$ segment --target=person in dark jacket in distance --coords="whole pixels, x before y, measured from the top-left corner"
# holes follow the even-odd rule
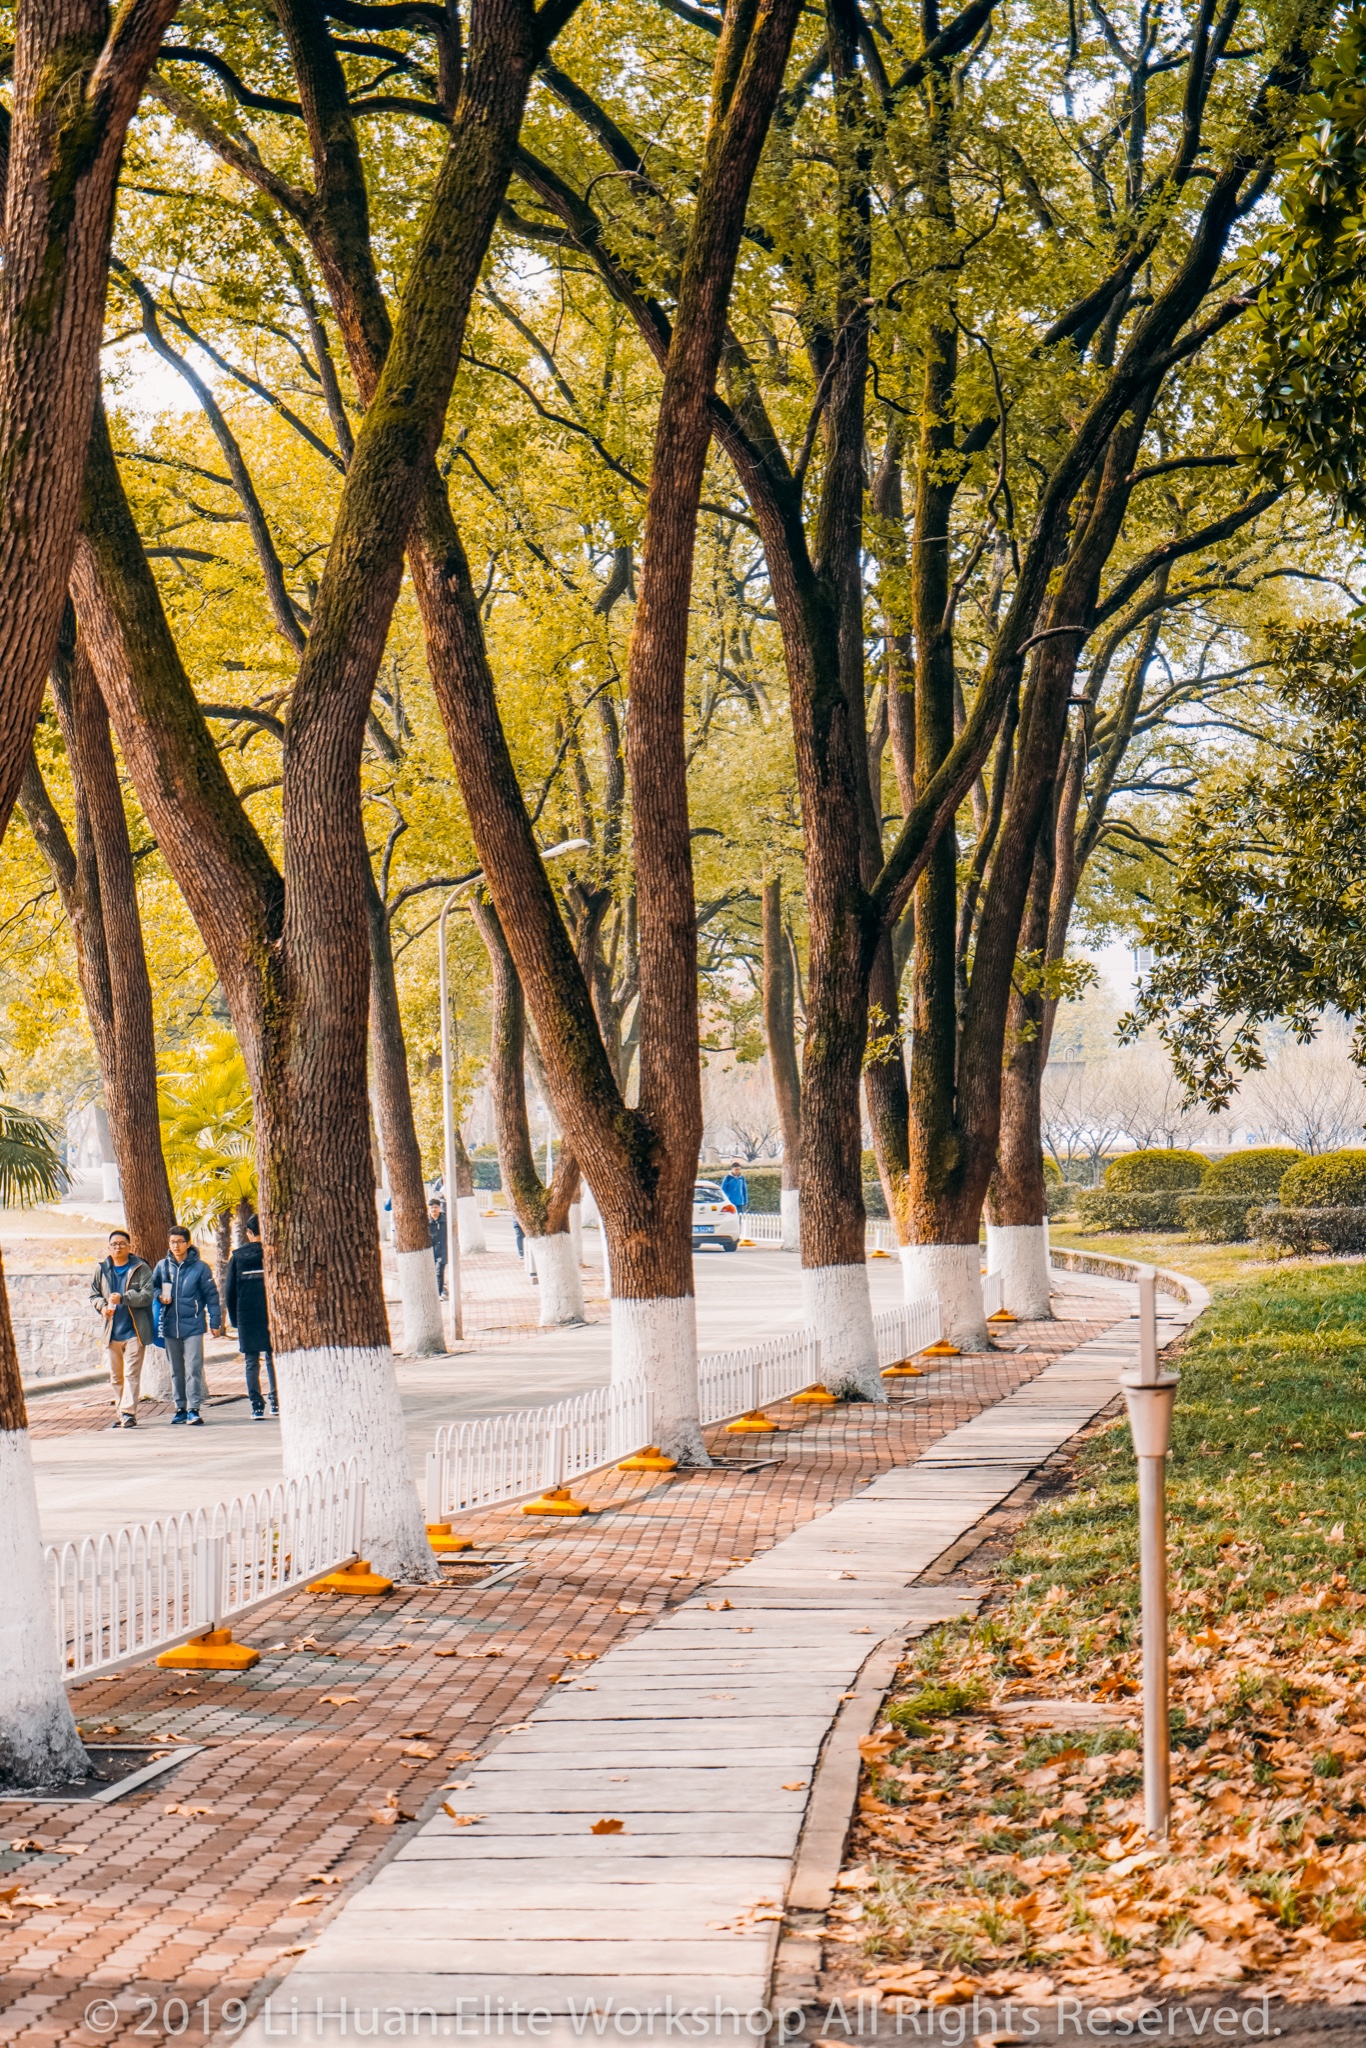
[[[202,1426],[201,1406],[204,1397],[203,1348],[205,1332],[222,1335],[222,1312],[212,1269],[201,1259],[186,1229],[174,1225],[169,1233],[169,1254],[158,1262],[153,1275],[154,1303],[158,1335],[166,1350],[171,1370],[176,1409],[171,1423]]]
[[[434,1195],[428,1203],[428,1214],[431,1244],[436,1266],[438,1296],[444,1296],[447,1263],[448,1245],[446,1215],[444,1201]]]
[[[266,1410],[261,1388],[261,1364],[264,1359],[269,1389],[269,1414],[277,1417],[279,1412],[265,1281],[263,1249],[258,1216],[253,1215],[246,1221],[246,1240],[232,1251],[226,1281],[226,1315],[237,1331],[239,1348],[244,1360],[247,1392],[255,1420],[265,1420]]]

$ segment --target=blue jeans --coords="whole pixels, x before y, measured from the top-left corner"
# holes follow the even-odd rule
[[[172,1378],[176,1412],[199,1413],[204,1397],[203,1349],[204,1337],[201,1333],[183,1338],[163,1334],[162,1341],[167,1352]]]
[[[249,1352],[243,1353],[245,1368],[247,1393],[253,1412],[258,1414],[263,1412],[264,1404],[262,1396],[260,1377],[260,1360],[264,1359],[268,1378],[270,1405],[273,1410],[278,1410],[278,1400],[272,1353],[266,1350],[262,1353]]]

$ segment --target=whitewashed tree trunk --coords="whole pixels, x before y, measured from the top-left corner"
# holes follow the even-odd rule
[[[403,1349],[406,1356],[425,1357],[446,1353],[446,1342],[436,1272],[436,1261],[430,1249],[396,1253],[397,1274],[403,1323]],[[452,1278],[448,1268],[448,1285]]]
[[[43,1559],[35,1488],[27,1430],[0,1431],[0,1787],[49,1789],[86,1774],[86,1759],[64,1688]]]
[[[378,1572],[397,1580],[430,1584],[438,1577],[414,1477],[399,1393],[388,1348],[328,1346],[282,1353],[277,1358],[284,1476],[303,1479],[355,1456],[365,1480],[364,1552]]]
[[[541,1327],[579,1325],[586,1321],[582,1283],[571,1234],[562,1232],[535,1239],[535,1268],[540,1286],[539,1321]]]
[[[458,1196],[456,1205],[459,1248],[462,1255],[484,1253],[488,1249],[477,1194]]]
[[[580,1201],[570,1205],[569,1216],[569,1232],[573,1249],[575,1265],[580,1268],[584,1262],[583,1227],[583,1210]]]
[[[987,1264],[989,1272],[997,1272],[1001,1276],[1003,1305],[1019,1318],[1030,1321],[1051,1319],[1051,1283],[1048,1259],[1047,1234],[1044,1225],[995,1225],[987,1223]]]
[[[800,1189],[781,1189],[780,1194],[781,1234],[781,1248],[785,1251],[800,1252]]]
[[[707,1466],[711,1462],[703,1441],[699,1417],[695,1302],[693,1297],[642,1299],[615,1297],[611,1301],[612,1382],[643,1378],[652,1389],[654,1438],[665,1453],[685,1464]]]
[[[901,1247],[904,1299],[911,1300],[927,1295],[937,1296],[940,1304],[943,1337],[966,1352],[989,1350],[981,1282],[981,1257],[978,1243],[963,1245],[935,1244],[908,1244]]]
[[[888,1393],[880,1377],[866,1265],[851,1265],[802,1268],[802,1288],[806,1327],[821,1343],[821,1381],[831,1392],[853,1391],[868,1400],[885,1401]]]

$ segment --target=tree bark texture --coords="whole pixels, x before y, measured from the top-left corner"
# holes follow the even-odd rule
[[[404,1035],[395,974],[388,917],[372,879],[366,892],[370,951],[369,1034],[373,1061],[375,1103],[391,1198],[396,1252],[430,1251],[430,1229],[420,1147],[416,1133]]]
[[[112,22],[104,0],[25,0],[16,13],[13,105],[5,183],[4,258],[0,287],[0,635],[0,832],[7,826],[18,791],[58,634],[79,513],[82,467],[98,381],[114,195],[126,130],[176,0],[132,0]]]
[[[490,1052],[486,1078],[492,1099],[504,1189],[526,1236],[539,1239],[567,1232],[570,1208],[578,1194],[580,1175],[571,1147],[564,1145],[548,1188],[538,1172],[527,1113],[525,1082],[526,1038],[525,1004],[517,971],[494,905],[487,895],[479,892],[471,900],[472,913],[488,951],[492,976],[490,1003]]]
[[[99,1059],[114,1155],[118,1165],[125,1218],[136,1252],[152,1261],[163,1255],[175,1210],[160,1138],[154,1020],[131,847],[107,713],[84,645],[64,642],[53,669],[53,694],[71,768],[75,801],[75,888],[69,910],[76,939],[78,971]]]
[[[1018,946],[1025,973],[1013,984],[1009,1000],[1002,1080],[998,1154],[988,1193],[987,1212],[990,1223],[1006,1227],[1041,1225],[1047,1214],[1041,1133],[1042,1078],[1046,1059],[1045,1014],[1049,1007],[1042,978],[1048,941],[1054,861],[1053,818],[1044,819],[1036,845],[1028,900]]]
[[[796,1045],[795,988],[794,965],[782,917],[781,880],[775,877],[764,881],[762,893],[763,1003],[764,1023],[782,1146],[781,1187],[786,1190],[799,1188],[801,1136],[801,1087]]]

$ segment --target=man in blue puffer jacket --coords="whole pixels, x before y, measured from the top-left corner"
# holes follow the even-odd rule
[[[222,1335],[222,1317],[218,1291],[211,1268],[201,1259],[185,1228],[174,1226],[169,1233],[169,1254],[158,1263],[153,1274],[153,1295],[158,1339],[166,1349],[171,1369],[176,1409],[171,1422],[202,1426],[201,1406],[204,1396],[203,1347],[205,1331],[211,1328],[214,1336]]]

